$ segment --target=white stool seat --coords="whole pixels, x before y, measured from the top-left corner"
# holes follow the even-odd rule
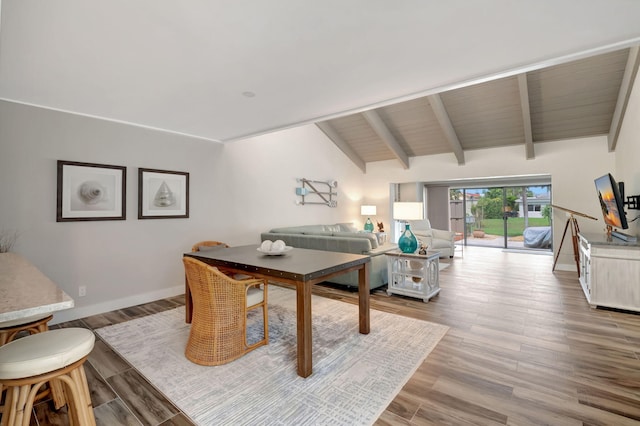
[[[92,351],[95,341],[95,336],[92,331],[82,328],[67,328],[53,330],[24,337],[0,347],[0,380],[24,378],[51,372],[65,367],[85,357]]]
[[[48,313],[43,315],[42,314],[29,317],[11,320],[3,322],[0,322],[0,329],[5,328],[24,325],[34,322],[42,320],[52,315]]]

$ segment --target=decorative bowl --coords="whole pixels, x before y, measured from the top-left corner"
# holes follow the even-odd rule
[[[283,255],[288,252],[292,250],[294,248],[291,246],[284,246],[286,247],[282,250],[278,251],[272,251],[274,250],[268,251],[264,250],[260,247],[257,248],[257,251],[265,255],[272,256],[278,256]]]

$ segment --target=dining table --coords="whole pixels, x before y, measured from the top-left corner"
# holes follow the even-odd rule
[[[297,351],[297,374],[305,378],[312,375],[312,286],[336,276],[357,270],[358,278],[359,333],[366,334],[370,333],[369,268],[370,256],[347,253],[297,248],[292,248],[284,253],[273,255],[261,253],[259,245],[247,245],[185,253],[184,256],[196,258],[212,266],[222,269],[228,273],[249,275],[253,277],[289,284],[295,286],[296,296]],[[190,324],[192,313],[192,301],[187,282],[185,280],[186,312],[186,322]]]
[[[47,314],[74,307],[74,300],[45,275],[35,266],[24,257],[18,254],[11,252],[7,253],[0,253],[0,323]]]

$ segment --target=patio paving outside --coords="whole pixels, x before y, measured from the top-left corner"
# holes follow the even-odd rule
[[[470,234],[467,238],[467,246],[478,246],[500,248],[505,249],[504,245],[504,237],[501,235],[495,235],[485,234],[485,236],[481,238],[477,238]],[[540,253],[541,252],[552,254],[552,249],[545,249],[529,248],[524,246],[524,236],[508,237],[508,246],[506,249],[511,249],[529,251]],[[463,244],[463,240],[461,239],[461,235],[457,235],[455,244],[458,245]]]

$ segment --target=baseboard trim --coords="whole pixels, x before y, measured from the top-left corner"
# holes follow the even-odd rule
[[[571,264],[560,264],[560,263],[556,265],[555,270],[566,271],[573,272],[577,272],[577,268],[575,263]]]
[[[176,296],[184,293],[184,285],[162,289],[148,293],[138,294],[133,296],[112,300],[106,302],[59,311],[54,313],[54,317],[50,323],[55,324],[79,319],[99,314],[129,307],[151,302],[157,300]]]

